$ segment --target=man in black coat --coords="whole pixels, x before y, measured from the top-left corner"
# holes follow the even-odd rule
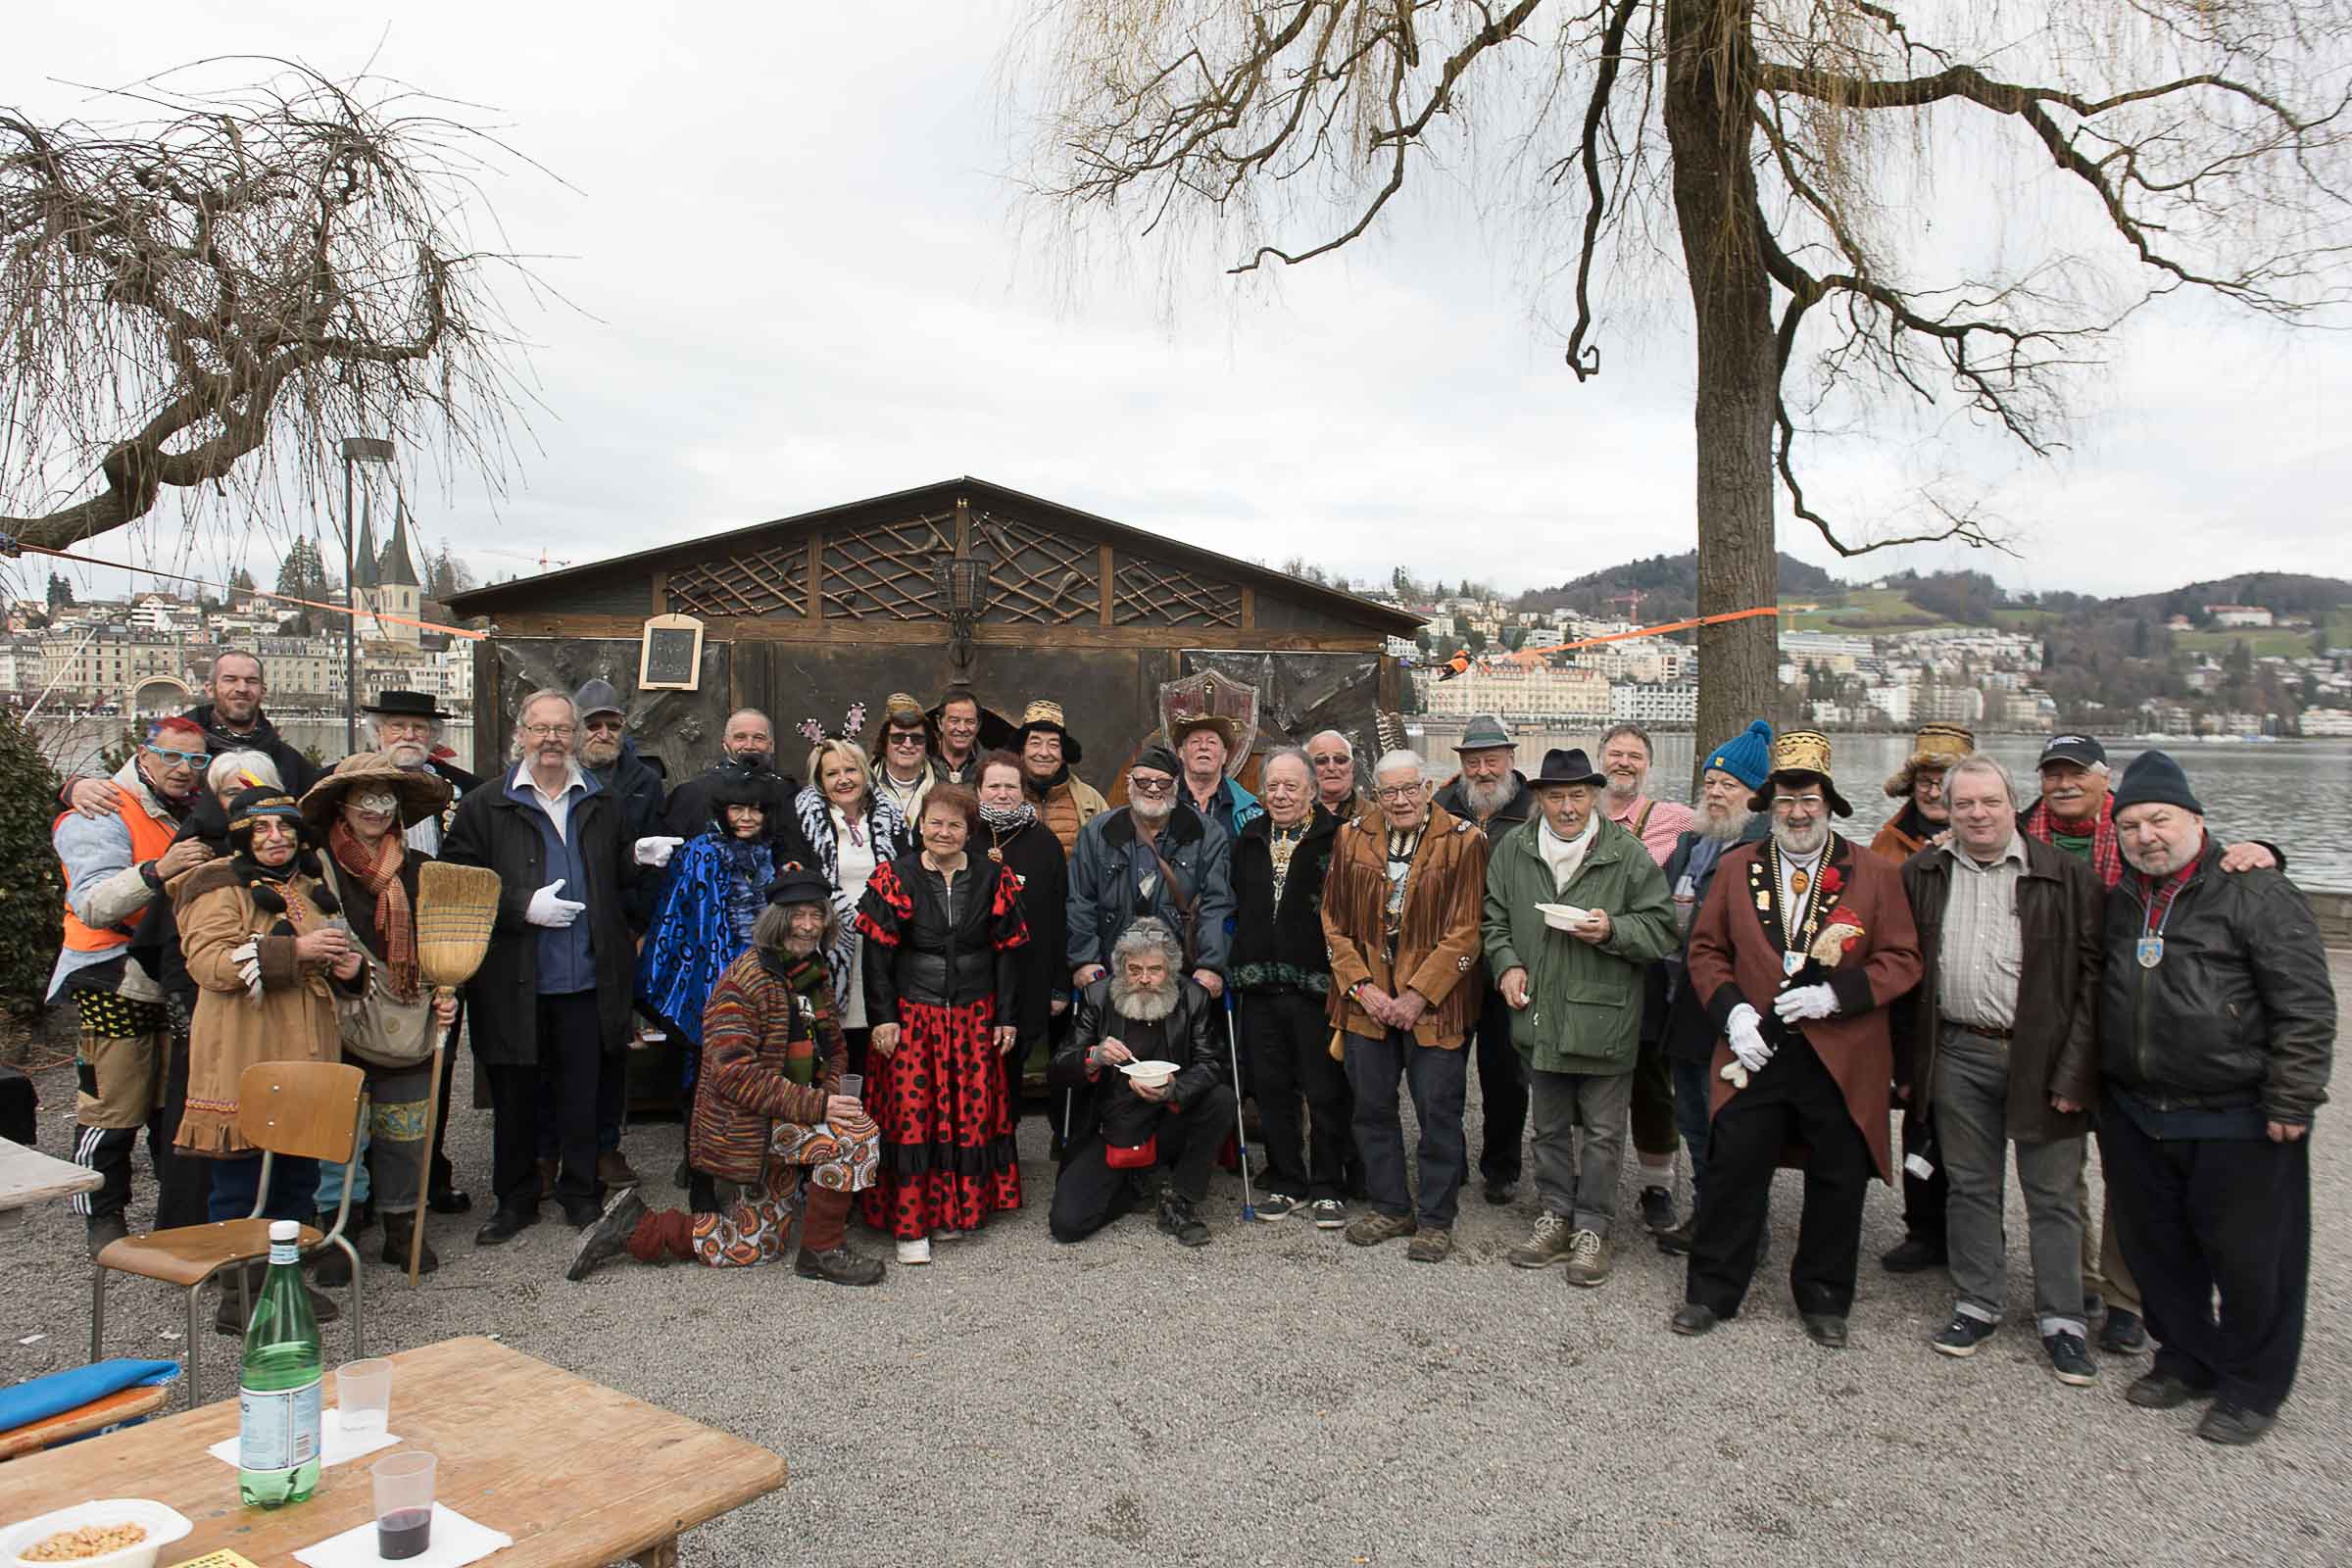
[[[460,806],[441,856],[452,863],[492,867],[504,884],[487,957],[466,990],[477,1064],[489,1083],[493,1102],[495,1212],[477,1235],[477,1245],[498,1245],[536,1221],[543,1185],[535,1162],[542,1078],[551,1082],[561,1155],[554,1195],[574,1227],[591,1223],[600,1211],[595,1164],[598,1085],[603,1071],[617,1071],[627,1033],[635,956],[624,904],[637,872],[618,805],[575,761],[578,726],[569,695],[547,689],[527,697],[518,710],[515,740],[522,760],[512,772],[473,792]]]
[[[1189,1248],[1206,1245],[1210,1231],[1195,1207],[1205,1200],[1209,1169],[1237,1111],[1214,1023],[1217,1002],[1183,972],[1181,944],[1165,922],[1148,914],[1131,923],[1111,948],[1109,972],[1083,989],[1070,1039],[1053,1058],[1052,1082],[1075,1091],[1075,1120],[1050,1209],[1050,1232],[1057,1242],[1078,1243],[1156,1194],[1158,1228]],[[1173,1076],[1158,1082],[1123,1073],[1122,1063],[1172,1062]]]
[[[1260,787],[1265,811],[1242,828],[1231,860],[1237,909],[1231,975],[1239,1027],[1259,1109],[1267,1163],[1265,1192],[1255,1203],[1258,1218],[1271,1221],[1304,1209],[1323,1230],[1346,1225],[1346,1169],[1352,1152],[1351,1099],[1343,1067],[1330,1055],[1327,997],[1330,981],[1328,948],[1320,919],[1321,894],[1339,821],[1316,805],[1314,778],[1305,752],[1287,747],[1269,754],[1261,764]],[[1307,1114],[1302,1137],[1301,1102]]]
[[[1475,1032],[1475,1049],[1482,1102],[1483,1145],[1479,1164],[1488,1202],[1498,1205],[1513,1201],[1522,1173],[1524,1137],[1529,1105],[1529,1088],[1524,1060],[1511,1042],[1511,1010],[1490,974],[1486,981],[1480,1017]],[[1523,774],[1512,765],[1517,744],[1495,714],[1472,717],[1455,749],[1461,771],[1439,797],[1439,804],[1450,814],[1477,824],[1493,843],[1531,817],[1536,802]]]
[[[799,827],[794,805],[799,792],[799,781],[776,767],[776,744],[772,721],[759,710],[743,709],[728,715],[721,739],[722,758],[703,773],[678,785],[670,796],[660,832],[688,840],[710,828],[714,808],[709,791],[722,776],[749,778],[766,808],[767,834],[779,859],[810,867],[818,862]]]

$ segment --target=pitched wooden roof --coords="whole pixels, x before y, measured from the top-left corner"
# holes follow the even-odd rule
[[[965,475],[925,486],[685,540],[563,569],[473,589],[452,597],[447,606],[457,616],[492,616],[525,611],[550,612],[617,579],[646,578],[656,572],[688,573],[716,557],[774,553],[821,530],[836,533],[897,525],[953,512],[959,498],[979,513],[1100,544],[1124,555],[1192,570],[1268,598],[1295,603],[1375,633],[1410,636],[1422,625],[1419,616],[1341,590],[1313,584],[1276,570]]]

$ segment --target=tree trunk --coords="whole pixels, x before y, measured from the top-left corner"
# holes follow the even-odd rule
[[[1672,152],[1674,200],[1694,311],[1697,354],[1695,401],[1698,614],[1725,613],[1778,602],[1772,446],[1779,370],[1767,274],[1755,238],[1761,218],[1750,157],[1749,0],[1666,0],[1667,62],[1664,120]],[[1695,748],[1698,762],[1756,716],[1776,716],[1779,618],[1757,616],[1698,629],[1699,672]]]

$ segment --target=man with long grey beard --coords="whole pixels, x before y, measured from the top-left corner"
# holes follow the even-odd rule
[[[1186,1247],[1203,1247],[1211,1237],[1196,1206],[1205,1200],[1210,1164],[1234,1121],[1236,1105],[1212,1024],[1217,1003],[1182,970],[1182,947],[1166,922],[1149,914],[1136,919],[1110,948],[1108,972],[1085,987],[1077,1003],[1072,1034],[1052,1060],[1051,1084],[1073,1090],[1073,1124],[1050,1209],[1050,1231],[1056,1242],[1077,1243],[1155,1197],[1158,1228]]]
[[[1698,1335],[1739,1312],[1755,1267],[1775,1168],[1801,1149],[1805,1200],[1789,1281],[1806,1335],[1824,1348],[1844,1348],[1868,1179],[1889,1180],[1889,1095],[1892,1067],[1887,1007],[1919,983],[1923,962],[1898,870],[1830,830],[1830,815],[1852,815],[1833,778],[1830,741],[1816,731],[1781,735],[1772,746],[1770,774],[1749,806],[1773,813],[1771,840],[1724,854],[1715,887],[1693,924],[1688,955],[1689,983],[1726,1039],[1714,1052],[1708,1197],[1698,1211],[1683,1305],[1671,1319],[1676,1334]]]
[[[1475,1062],[1481,1088],[1483,1140],[1480,1168],[1487,1202],[1499,1206],[1513,1201],[1523,1172],[1523,1147],[1530,1093],[1526,1065],[1511,1043],[1511,1010],[1493,974],[1488,974],[1475,1036]],[[1525,776],[1514,767],[1517,746],[1497,715],[1484,714],[1472,717],[1455,747],[1460,772],[1438,799],[1446,810],[1478,826],[1493,844],[1532,817],[1537,806]]]

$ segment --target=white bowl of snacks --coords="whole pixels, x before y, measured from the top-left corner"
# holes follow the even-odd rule
[[[114,1498],[88,1501],[43,1515],[0,1530],[0,1562],[11,1568],[53,1568],[62,1563],[78,1568],[153,1568],[163,1547],[190,1535],[192,1523],[171,1506],[145,1498]]]
[[[1160,1088],[1169,1084],[1178,1070],[1178,1064],[1172,1061],[1160,1060],[1141,1060],[1121,1064],[1121,1071],[1140,1087]]]

